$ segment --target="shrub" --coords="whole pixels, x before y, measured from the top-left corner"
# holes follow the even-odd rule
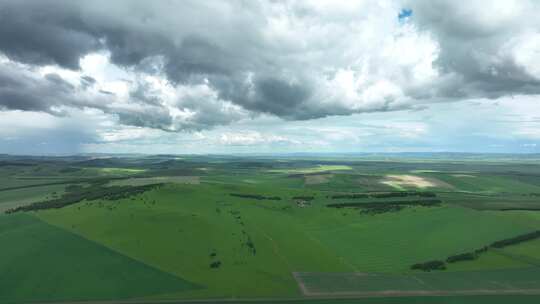
[[[437,270],[445,270],[446,266],[445,262],[438,260],[432,260],[434,261],[430,261],[422,263],[418,263],[411,266],[411,269],[416,270],[420,270],[430,272],[428,271]]]
[[[354,194],[340,194],[331,196],[332,199],[354,199],[365,198],[369,198],[369,195],[367,194],[361,193],[358,193]]]
[[[478,255],[474,252],[468,252],[464,253],[458,254],[450,256],[446,259],[447,264],[448,263],[454,263],[460,261],[474,260],[478,258]]]
[[[397,205],[385,204],[381,204],[378,206],[374,206],[367,208],[364,209],[360,212],[363,214],[370,214],[374,215],[375,214],[379,214],[389,212],[397,212],[403,209],[404,207],[405,206]]]
[[[505,239],[498,241],[494,242],[489,246],[496,248],[500,248],[511,245],[531,240],[538,238],[540,238],[540,230],[539,230],[532,232],[514,237],[512,238]]]
[[[314,196],[295,196],[291,198],[294,200],[301,200],[310,201],[314,199]]]

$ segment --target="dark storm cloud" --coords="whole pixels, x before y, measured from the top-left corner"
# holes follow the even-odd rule
[[[528,70],[527,63],[521,63],[516,60],[518,53],[524,49],[524,42],[538,40],[539,36],[529,35],[540,30],[540,23],[535,15],[540,8],[539,1],[473,1],[465,5],[457,1],[408,1],[414,12],[414,16],[410,19],[422,30],[427,31],[433,34],[440,46],[440,53],[435,64],[447,78],[438,91],[438,95],[442,97],[457,98],[483,97],[492,98],[515,94],[540,94],[540,75],[534,75]]]
[[[80,12],[73,1],[12,1],[6,0],[0,2],[0,48],[8,57],[18,61],[33,64],[48,64],[55,63],[68,68],[78,68],[80,57],[99,48],[99,43],[95,36],[89,32],[87,26],[82,23]]]
[[[83,80],[80,86],[76,86],[70,83],[57,74],[49,73],[42,77],[28,70],[24,66],[13,64],[0,65],[0,110],[14,110],[44,112],[58,116],[66,115],[66,106],[81,109],[89,108],[97,109],[105,113],[117,117],[119,123],[125,125],[158,129],[166,131],[193,130],[201,130],[218,125],[228,124],[243,117],[242,111],[225,105],[208,94],[194,94],[178,100],[177,109],[186,110],[192,113],[188,119],[176,121],[170,111],[170,107],[166,106],[157,96],[152,96],[152,90],[145,81],[138,83],[137,89],[131,93],[131,99],[126,103],[118,103],[116,94],[104,90],[88,91],[88,86]],[[87,78],[86,82],[93,82]]]
[[[270,78],[271,79],[263,79],[258,81],[255,85],[255,90],[257,95],[256,100],[258,101],[257,106],[263,110],[271,113],[275,113],[281,116],[288,116],[294,113],[294,109],[304,102],[309,96],[309,90],[300,84],[292,84],[282,80]]]
[[[191,36],[185,38],[179,47],[174,49],[169,50],[166,57],[167,61],[165,67],[165,71],[171,80],[178,82],[188,82],[192,79],[197,80],[197,76],[216,75],[224,75],[229,76],[233,74],[236,68],[240,68],[240,66],[235,66],[233,57],[239,54],[228,54],[223,50],[214,44],[199,37]]]
[[[138,66],[144,59],[154,56],[163,56],[167,64],[166,71],[172,80],[180,81],[193,74],[231,73],[233,66],[245,60],[233,57],[243,53],[242,49],[249,48],[248,40],[255,25],[241,24],[234,20],[223,20],[232,17],[242,20],[242,11],[221,12],[221,10],[241,9],[249,5],[240,1],[234,1],[226,5],[217,3],[202,5],[195,2],[162,2],[150,3],[146,1],[96,1],[89,3],[80,1],[62,0],[42,1],[38,0],[16,1],[0,1],[0,48],[8,57],[21,62],[36,64],[45,64],[54,63],[67,68],[77,68],[80,57],[99,49],[105,49],[111,52],[111,58],[114,63],[125,66]],[[234,44],[236,49],[225,50],[219,47],[219,44]],[[220,32],[227,31],[224,37],[220,37]]]
[[[311,89],[308,82],[293,82],[275,77],[267,77],[260,79],[255,79],[250,83],[231,77],[229,78],[218,77],[212,78],[214,85],[218,90],[224,100],[232,100],[246,109],[256,112],[260,112],[271,113],[284,118],[293,119],[306,119],[313,115],[307,108],[306,111],[300,111],[304,104],[309,98],[311,94]]]
[[[150,85],[146,82],[140,81],[134,85],[129,93],[130,99],[133,101],[139,102],[145,104],[155,105],[159,105],[161,102],[160,98]]]
[[[165,108],[157,106],[145,106],[141,108],[127,108],[116,107],[111,104],[114,100],[111,93],[106,91],[100,91],[101,96],[96,94],[89,94],[66,81],[56,74],[48,74],[41,78],[36,76],[20,67],[7,65],[0,65],[0,109],[44,112],[56,115],[63,115],[62,105],[78,108],[93,108],[118,117],[120,123],[127,125],[155,128],[165,130],[171,129],[172,119],[170,114]]]
[[[66,104],[81,105],[87,102],[79,102],[74,95],[74,87],[55,74],[48,74],[41,78],[35,78],[30,74],[21,72],[14,67],[4,66],[0,66],[0,108],[8,110],[41,111],[50,113],[55,112],[54,107]]]
[[[153,128],[162,130],[167,131],[172,131],[172,125],[173,121],[171,116],[167,109],[160,107],[146,107],[142,110],[137,110],[126,108],[114,109],[114,114],[116,114],[119,119],[119,122],[125,125]]]

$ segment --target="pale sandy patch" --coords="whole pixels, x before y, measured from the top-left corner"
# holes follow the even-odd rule
[[[190,184],[200,184],[200,180],[199,176],[158,176],[160,177],[137,178],[131,178],[119,180],[112,181],[107,184],[110,186],[139,186],[151,184],[164,183]]]
[[[469,177],[473,178],[477,176],[466,174],[454,174],[451,176],[456,177]]]
[[[411,186],[419,188],[435,187],[438,185],[431,180],[419,176],[409,175],[386,175],[387,179],[381,182],[382,183],[397,188],[401,188],[404,186]]]

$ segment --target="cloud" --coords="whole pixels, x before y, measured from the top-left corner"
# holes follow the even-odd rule
[[[135,83],[130,85],[131,90],[124,94],[122,89],[126,82],[101,82],[90,76],[73,76],[68,73],[65,78],[59,74],[67,74],[65,70],[53,68],[36,69],[30,65],[8,61],[0,63],[0,110],[13,110],[43,112],[58,116],[69,115],[71,109],[95,109],[110,115],[119,123],[124,125],[158,129],[166,131],[195,131],[228,124],[249,117],[249,113],[241,107],[220,99],[208,85],[180,85],[175,87],[154,77],[139,75]],[[104,90],[109,87],[112,91]]]
[[[410,19],[420,30],[431,33],[440,46],[440,52],[435,63],[442,76],[433,84],[439,87],[430,97],[469,98],[495,98],[515,94],[540,94],[540,78],[538,56],[540,49],[540,22],[536,16],[540,4],[536,1],[473,1],[465,5],[455,1],[409,1],[408,5],[415,13]]]
[[[256,113],[268,113],[287,119],[309,119],[331,115],[346,115],[357,112],[393,110],[416,106],[404,101],[403,88],[421,58],[426,58],[427,62],[422,64],[429,68],[432,55],[423,53],[411,62],[404,62],[390,51],[404,43],[426,48],[433,53],[432,42],[410,29],[403,29],[396,16],[400,8],[396,3],[384,2],[372,4],[358,2],[322,3],[302,2],[251,2],[237,1],[204,3],[197,1],[175,2],[120,1],[98,1],[90,3],[55,0],[48,3],[40,1],[1,1],[0,9],[7,16],[0,21],[4,31],[0,31],[0,50],[11,60],[34,65],[56,64],[67,69],[79,69],[79,59],[99,51],[109,52],[111,63],[140,72],[164,76],[175,86],[200,85],[205,84],[217,93],[217,98]],[[351,82],[345,87],[338,85],[343,72],[351,72]],[[141,92],[133,91],[132,98],[155,104],[155,98],[144,98]],[[213,20],[201,26],[200,20]],[[405,42],[410,38],[417,42]]]
[[[134,0],[104,1],[37,0],[17,1],[0,0],[0,52],[8,59],[0,62],[0,107],[11,110],[40,111],[61,115],[65,107],[94,108],[114,116],[119,124],[171,131],[198,131],[268,114],[287,120],[307,120],[339,115],[421,109],[433,103],[473,98],[497,98],[502,96],[540,94],[540,63],[537,59],[540,48],[540,23],[534,14],[539,9],[537,1],[473,1],[466,6],[454,1],[224,1],[152,1]],[[45,74],[38,72],[52,66],[58,72]],[[77,76],[70,80],[62,72],[69,71]],[[88,66],[93,59],[100,67]]]
[[[240,146],[272,145],[300,145],[302,142],[287,137],[271,134],[265,134],[255,131],[246,131],[242,132],[237,132],[235,133],[229,132],[221,134],[219,138],[219,142],[221,145]]]
[[[79,9],[73,1],[51,1],[47,3],[36,1],[0,1],[0,49],[11,59],[31,64],[48,64],[55,63],[65,67],[77,68],[79,64],[79,58],[88,53],[96,50],[101,46],[97,38],[89,31],[82,19],[76,17]]]
[[[62,111],[61,106],[68,105],[74,107],[91,107],[102,108],[107,103],[105,99],[97,97],[90,97],[72,84],[65,80],[57,74],[51,73],[43,76],[30,70],[22,65],[5,63],[0,65],[0,109],[9,110],[38,111],[61,115]]]

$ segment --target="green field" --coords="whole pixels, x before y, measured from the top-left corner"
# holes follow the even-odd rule
[[[350,299],[317,299],[321,297],[360,296],[363,303],[495,303],[506,298],[525,303],[538,299],[536,295],[512,297],[504,293],[540,294],[540,238],[501,248],[488,248],[474,259],[446,264],[446,270],[423,271],[410,269],[412,265],[473,251],[498,241],[540,230],[540,166],[533,164],[479,162],[409,161],[348,161],[313,159],[277,159],[198,157],[175,158],[157,156],[152,158],[57,159],[45,164],[42,160],[24,159],[25,166],[12,165],[0,167],[0,178],[6,182],[0,193],[0,208],[10,214],[0,215],[0,244],[11,244],[0,251],[0,303],[15,303],[135,299],[162,300],[238,299],[260,303],[273,300],[287,303],[358,303]],[[400,175],[432,183],[429,188],[407,184],[399,189],[384,183],[390,175]],[[78,190],[93,196],[92,200],[76,196]],[[335,208],[328,204],[352,204],[347,207]],[[377,298],[385,293],[392,292],[395,297]],[[485,291],[502,295],[486,296]],[[28,208],[13,211],[19,205]],[[47,208],[37,208],[47,202]]]
[[[39,301],[98,300],[133,298],[200,288],[200,286],[156,269],[113,251],[106,247],[45,223],[33,216],[21,214],[0,217],[0,243],[5,244],[0,252],[0,303]]]
[[[420,273],[412,275],[396,274],[361,273],[301,273],[297,275],[298,280],[302,282],[311,295],[344,295],[358,293],[375,294],[387,291],[399,291],[404,293],[417,291],[450,292],[463,292],[477,290],[490,291],[500,291],[518,289],[536,289],[540,281],[540,268],[529,267],[509,270],[493,270],[458,272],[430,273]]]

